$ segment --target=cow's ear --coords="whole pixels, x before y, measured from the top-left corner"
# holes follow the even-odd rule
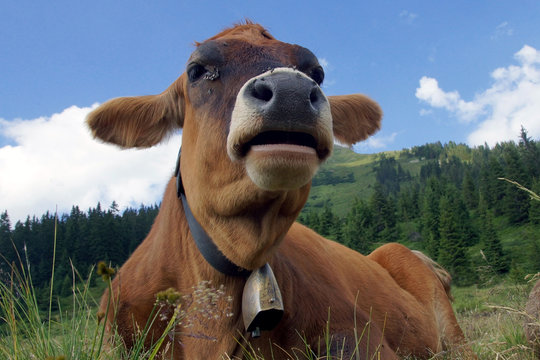
[[[143,148],[150,147],[158,143],[174,130],[183,126],[183,99],[182,92],[178,80],[161,94],[135,97],[125,97],[109,100],[90,113],[87,117],[86,121],[92,132],[93,136],[105,142],[112,143],[124,148]]]
[[[379,129],[382,116],[382,111],[380,107],[376,102],[365,96],[360,94],[351,94],[353,95],[328,96],[331,108],[331,112],[333,120],[333,130],[335,138],[340,142],[349,145],[365,139],[374,133]]]

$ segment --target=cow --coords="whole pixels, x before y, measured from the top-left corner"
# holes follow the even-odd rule
[[[386,244],[367,256],[325,238],[295,221],[308,198],[312,178],[321,164],[331,155],[335,140],[350,145],[365,139],[379,129],[383,111],[376,102],[361,94],[326,96],[321,89],[324,72],[315,54],[303,47],[278,41],[262,25],[246,22],[227,29],[201,43],[197,43],[183,74],[159,95],[115,98],[104,103],[88,115],[87,122],[95,138],[125,148],[146,148],[157,144],[175,130],[182,129],[182,143],[176,171],[166,187],[160,210],[148,235],[121,268],[102,298],[101,311],[106,317],[108,332],[117,331],[127,348],[134,347],[134,336],[150,323],[145,340],[148,347],[165,330],[173,333],[161,345],[161,352],[175,359],[243,358],[250,351],[265,359],[292,358],[294,353],[311,351],[321,356],[337,355],[387,359],[411,356],[424,358],[448,349],[473,356],[467,345],[450,303],[447,282],[429,259],[398,244]],[[230,301],[226,316],[191,323],[191,328],[166,329],[167,321],[151,320],[157,294],[170,289],[187,295],[202,282],[220,285]],[[246,285],[255,273],[275,291],[269,302],[281,302],[281,308],[270,311],[259,328],[249,330],[243,318],[244,306],[258,306],[243,298],[246,291],[265,297]]]

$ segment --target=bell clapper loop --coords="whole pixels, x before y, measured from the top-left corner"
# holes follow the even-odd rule
[[[261,332],[259,327],[256,327],[251,333],[252,338],[257,338],[261,336]]]

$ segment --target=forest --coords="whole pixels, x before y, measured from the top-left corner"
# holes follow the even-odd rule
[[[491,148],[486,145],[473,148],[451,142],[447,144],[431,143],[396,152],[376,154],[367,161],[357,162],[358,154],[343,148],[337,149],[333,158],[321,170],[313,181],[312,196],[297,220],[325,236],[366,254],[383,243],[397,241],[426,253],[451,272],[455,285],[462,286],[485,283],[487,278],[509,277],[521,282],[524,275],[540,271],[540,202],[531,200],[530,194],[504,179],[511,180],[540,194],[540,143],[528,137],[526,130],[522,129],[518,143],[512,142],[500,143]],[[29,266],[34,286],[39,290],[48,288],[54,259],[55,265],[54,292],[61,296],[70,293],[74,268],[84,279],[100,260],[117,267],[123,263],[147,234],[159,209],[158,204],[120,211],[115,201],[107,209],[100,204],[84,211],[74,204],[69,214],[57,215],[49,213],[12,224],[7,211],[0,213],[0,281],[8,281],[11,264]],[[338,186],[354,187],[365,192],[360,195],[345,193],[345,205],[339,204],[335,197],[318,195],[330,190],[343,193]],[[355,169],[367,175],[360,177],[351,170],[354,162],[359,164]]]

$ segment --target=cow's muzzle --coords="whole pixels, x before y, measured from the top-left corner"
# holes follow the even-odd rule
[[[256,185],[267,190],[287,190],[301,187],[311,179],[320,164],[330,155],[333,145],[332,120],[328,100],[316,82],[301,72],[290,68],[279,68],[264,73],[247,81],[238,94],[232,116],[227,143],[227,151],[232,161],[245,161],[247,172]]]

